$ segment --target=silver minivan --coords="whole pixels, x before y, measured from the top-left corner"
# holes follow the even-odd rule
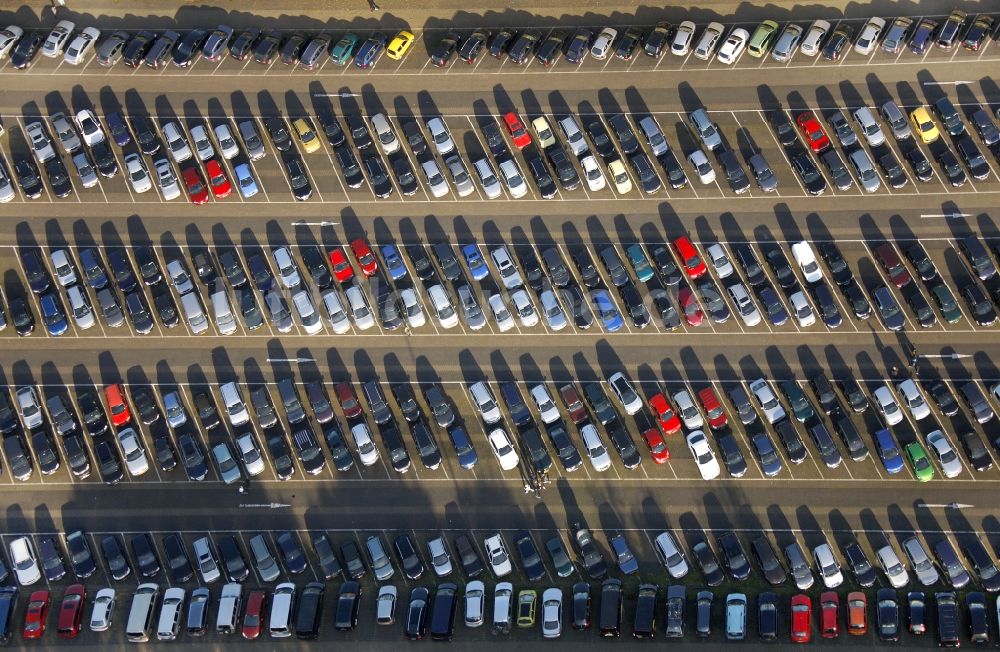
[[[488,199],[494,199],[500,196],[502,191],[500,183],[489,161],[485,158],[481,158],[474,161],[473,166],[483,188],[484,193]]]
[[[726,638],[729,640],[744,640],[746,632],[746,623],[747,601],[746,595],[742,593],[730,593],[726,599]]]
[[[873,147],[881,145],[886,141],[883,133],[871,111],[868,107],[862,107],[855,110],[852,114],[855,120],[861,128],[863,134],[869,145]]]
[[[909,126],[906,116],[894,101],[889,101],[880,106],[880,111],[883,118],[889,126],[894,136],[897,140],[904,140],[912,137],[912,131]]]
[[[255,161],[264,157],[266,152],[258,131],[253,121],[249,119],[239,123],[238,127],[240,135],[246,148],[251,161]]]
[[[144,642],[148,641],[156,604],[159,594],[159,585],[155,583],[145,583],[138,586],[133,596],[126,623],[126,637],[131,642]]]
[[[225,584],[222,589],[218,607],[216,626],[216,631],[221,634],[231,634],[235,632],[238,625],[238,620],[240,615],[242,599],[242,587],[240,583],[233,582]]]
[[[242,425],[248,422],[250,417],[238,385],[234,382],[228,382],[220,385],[220,392],[222,396],[224,405],[231,425],[236,426]]]
[[[232,312],[230,303],[226,291],[221,288],[212,293],[211,299],[215,321],[217,327],[222,335],[230,335],[236,332],[237,328],[237,324]]]
[[[657,122],[653,116],[649,115],[639,120],[638,124],[644,135],[654,155],[658,157],[668,152],[670,148]]]
[[[296,587],[294,583],[282,583],[277,585],[272,596],[270,613],[268,620],[269,624],[268,631],[271,638],[287,638],[291,636],[291,619],[294,609]]]
[[[707,112],[703,107],[694,111],[690,115],[690,122],[695,132],[704,145],[712,151],[722,146],[722,141],[716,125],[710,118]]]
[[[166,142],[167,148],[170,152],[173,159],[178,164],[192,158],[192,151],[177,122],[168,122],[162,126],[163,135]]]
[[[200,299],[197,293],[193,292],[189,292],[181,295],[181,304],[189,327],[194,334],[198,334],[207,330],[208,326],[208,322]]]
[[[867,154],[863,149],[859,148],[851,152],[849,159],[854,167],[859,179],[860,184],[867,192],[872,193],[878,190],[881,182],[878,174],[875,170]]]
[[[589,147],[575,118],[570,114],[558,120],[559,125],[573,154],[579,157],[589,152]]]
[[[485,423],[490,424],[498,422],[502,416],[494,396],[486,383],[482,381],[478,381],[470,386],[469,390],[478,409]]]

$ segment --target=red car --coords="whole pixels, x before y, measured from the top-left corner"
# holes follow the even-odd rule
[[[341,248],[337,248],[329,252],[329,258],[333,271],[335,277],[339,282],[343,283],[349,280],[353,277],[353,269],[349,261]]]
[[[200,172],[197,167],[191,166],[183,169],[182,174],[187,190],[193,204],[200,205],[207,203],[208,199],[208,190]]]
[[[676,251],[681,260],[687,274],[690,279],[696,279],[706,273],[707,268],[694,245],[687,236],[682,236],[674,240],[673,244]]]
[[[679,302],[686,321],[690,326],[699,326],[703,321],[703,313],[693,293],[689,287],[685,286],[680,289],[678,296]]]
[[[574,424],[580,424],[590,417],[584,405],[578,392],[573,384],[569,383],[559,388],[560,394],[566,406],[569,415]]]
[[[224,171],[217,160],[213,159],[209,159],[205,164],[208,178],[214,195],[218,200],[226,197],[232,192],[232,187]]]
[[[335,386],[335,392],[344,413],[345,417],[350,418],[356,417],[362,413],[362,409],[351,384],[343,381]]]
[[[75,584],[66,588],[59,612],[57,630],[58,638],[69,639],[76,638],[80,630],[86,598],[86,588],[81,584]]]
[[[698,395],[703,408],[708,417],[709,424],[714,429],[719,429],[724,427],[729,423],[725,412],[712,387],[707,387],[699,390]]]
[[[811,110],[798,114],[796,120],[799,127],[814,153],[821,153],[830,148],[831,144],[828,137],[820,123]]]
[[[660,431],[655,428],[650,428],[643,432],[643,437],[650,451],[652,459],[658,464],[662,464],[670,459],[670,452]]]
[[[351,248],[364,274],[369,277],[375,274],[378,269],[378,262],[367,242],[363,238],[359,238],[351,242]]]
[[[827,591],[820,594],[821,616],[821,633],[823,638],[836,638],[839,634],[839,627],[838,618],[840,602],[838,594],[833,591]]]
[[[808,595],[803,594],[799,594],[792,597],[791,602],[791,611],[790,634],[792,642],[799,643],[809,643],[811,640],[811,601]]]
[[[252,640],[259,637],[263,628],[264,612],[266,604],[266,592],[261,590],[254,590],[249,593],[247,601],[242,629],[242,635],[244,639]]]
[[[513,111],[504,115],[504,120],[514,144],[518,149],[522,149],[531,143],[531,137],[517,115]]]
[[[649,399],[649,404],[659,422],[659,424],[665,434],[669,435],[678,432],[681,427],[681,422],[666,398],[663,393],[657,393]]]
[[[112,423],[116,426],[122,426],[128,423],[131,418],[130,412],[127,404],[124,399],[124,391],[120,384],[115,383],[107,386],[104,389],[107,402],[110,410]]]
[[[26,639],[34,639],[41,638],[44,633],[48,607],[50,602],[50,593],[46,590],[39,590],[32,593],[27,607],[22,635]]]

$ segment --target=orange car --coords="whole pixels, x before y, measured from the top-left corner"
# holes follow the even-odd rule
[[[866,594],[862,592],[850,592],[847,596],[848,626],[848,633],[852,635],[863,635],[867,633],[867,601]]]

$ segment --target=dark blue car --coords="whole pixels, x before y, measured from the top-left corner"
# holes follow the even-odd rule
[[[903,467],[903,461],[898,447],[889,430],[887,429],[880,429],[874,435],[874,439],[877,451],[888,473],[893,474],[900,472]]]
[[[376,32],[371,37],[366,40],[358,51],[355,57],[355,64],[358,68],[367,69],[374,65],[384,49],[387,43],[387,39],[386,35],[380,32]]]
[[[131,136],[123,118],[120,113],[116,112],[108,113],[106,118],[109,128],[114,140],[118,146],[123,147],[129,144],[131,140]]]
[[[48,293],[40,296],[40,301],[42,316],[43,320],[50,335],[55,336],[59,336],[65,333],[68,329],[68,323],[60,301],[54,293]]]
[[[478,457],[471,441],[462,427],[453,427],[447,430],[455,449],[461,467],[467,469],[472,469],[478,461]]]

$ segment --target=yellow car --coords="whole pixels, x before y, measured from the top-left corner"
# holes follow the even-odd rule
[[[535,611],[537,596],[536,591],[525,589],[518,592],[518,602],[516,623],[519,628],[528,628],[533,627],[535,619]]]
[[[936,141],[940,138],[940,133],[934,121],[925,107],[919,107],[910,112],[910,119],[915,129],[920,136],[923,143],[928,144]]]
[[[311,123],[307,118],[298,118],[292,123],[303,149],[307,153],[314,153],[320,149],[320,143]]]
[[[630,192],[633,187],[628,174],[624,165],[620,159],[616,159],[608,165],[609,172],[615,185],[616,189],[619,194],[626,194]]]
[[[394,60],[398,60],[402,59],[409,49],[415,38],[414,34],[404,30],[399,32],[392,40],[389,44],[386,50],[387,56]]]

